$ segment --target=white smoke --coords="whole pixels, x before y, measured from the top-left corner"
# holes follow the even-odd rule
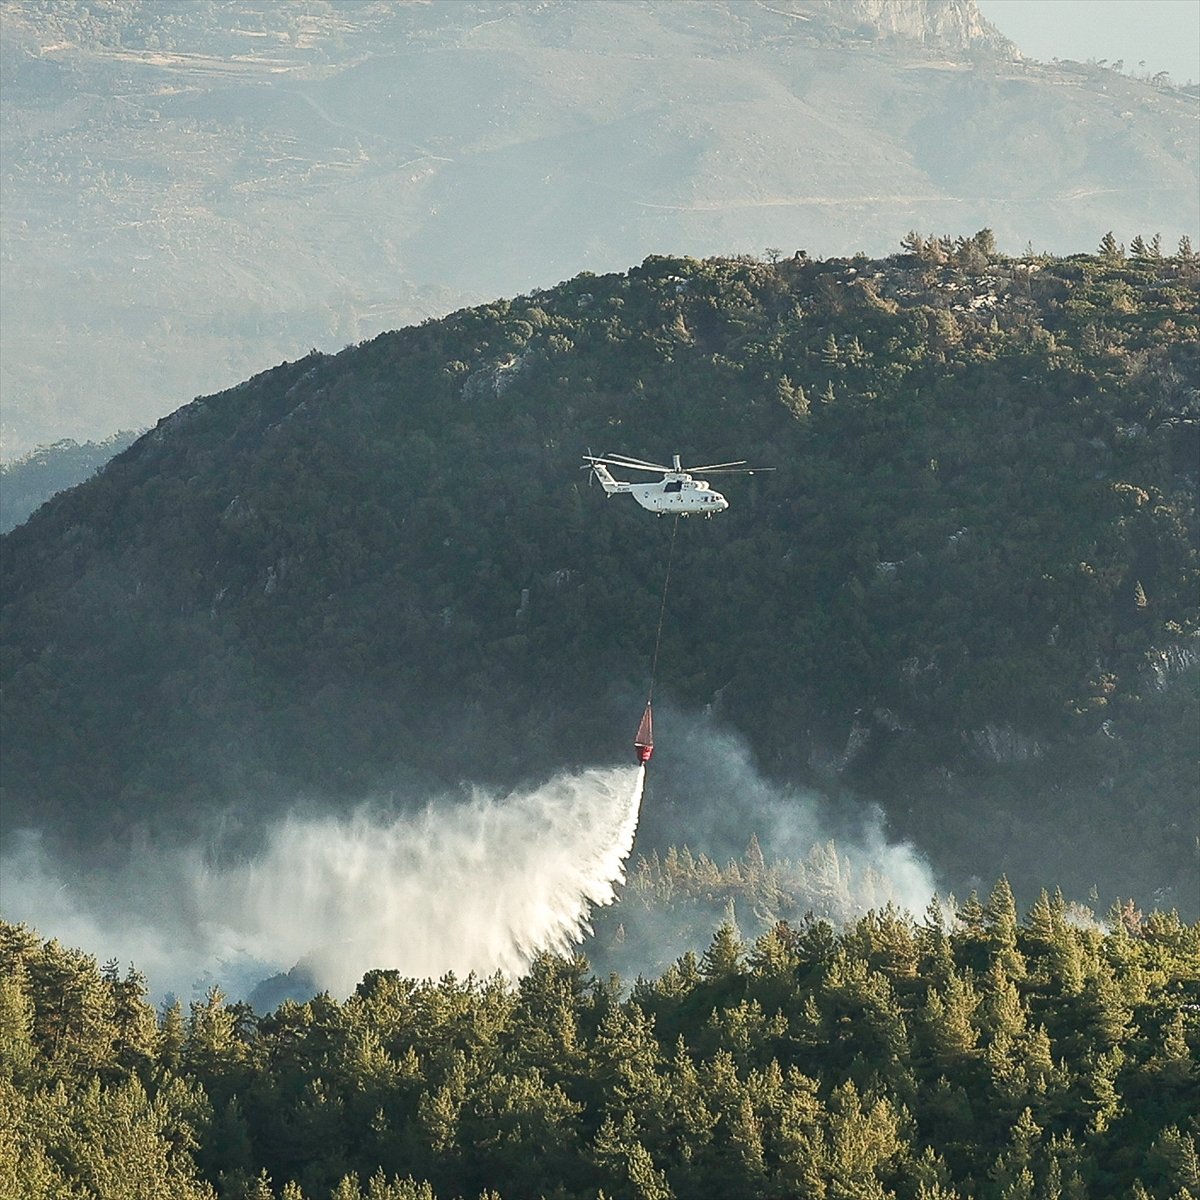
[[[758,769],[743,738],[707,722],[687,721],[677,729],[668,709],[663,769],[679,784],[685,796],[686,824],[675,816],[682,828],[679,840],[719,861],[741,858],[752,832],[756,835],[768,860],[794,863],[789,881],[818,915],[842,922],[889,903],[915,913],[922,912],[938,887],[930,866],[916,846],[890,837],[883,812],[877,805],[846,799],[836,801],[815,792],[768,781]]]
[[[413,977],[437,977],[447,972],[519,975],[538,951],[566,951],[586,934],[591,907],[612,903],[636,832],[645,770],[618,768],[557,777],[539,788],[502,797],[476,793],[466,803],[431,805],[418,813],[381,818],[365,809],[349,817],[290,818],[269,829],[262,849],[253,859],[215,867],[194,850],[132,865],[106,886],[68,880],[50,863],[35,837],[22,839],[0,863],[4,916],[98,955],[135,963],[155,988],[188,996],[199,971],[229,989],[301,962],[318,986],[345,996],[369,968],[391,968]]]

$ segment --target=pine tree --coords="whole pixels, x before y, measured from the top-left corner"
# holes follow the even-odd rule
[[[727,982],[737,978],[741,975],[742,946],[735,925],[727,919],[717,929],[708,948],[704,953],[701,960],[700,969],[702,976],[710,981]]]
[[[455,1050],[451,1057],[450,1067],[440,1085],[431,1087],[421,1094],[417,1104],[416,1125],[422,1140],[439,1158],[450,1158],[455,1154],[459,1145],[459,1126],[467,1091],[466,1060],[461,1050]]]
[[[44,1065],[46,1078],[70,1078],[82,1073],[106,1069],[113,1061],[113,1029],[109,1015],[108,999],[94,959],[77,951],[66,949],[53,939],[25,961],[29,990],[34,1003],[33,1039]]]
[[[577,1064],[582,1056],[579,1024],[584,1006],[588,966],[587,961],[578,955],[567,957],[543,953],[537,955],[518,985],[518,999],[508,1023],[509,1036],[520,1049],[520,1060],[523,1064],[541,1068],[553,1063],[559,1070]]]
[[[1016,907],[1011,888],[1005,876],[1001,876],[990,895],[985,915],[991,954],[994,962],[998,963],[1009,978],[1023,978],[1026,970],[1025,961],[1017,946],[1018,921]]]
[[[19,1085],[29,1078],[35,1062],[35,1049],[33,1041],[34,1007],[23,962],[19,960],[12,967],[0,973],[0,1078],[13,1080]]]
[[[1200,1070],[1186,1038],[1184,1027],[1184,1015],[1181,1009],[1177,1009],[1163,1026],[1160,1049],[1151,1062],[1157,1077],[1157,1085],[1160,1090],[1179,1092],[1191,1086],[1200,1078]]]
[[[110,1018],[115,1029],[114,1047],[120,1066],[126,1070],[142,1070],[152,1063],[156,1055],[158,1034],[154,1011],[145,999],[148,989],[145,977],[131,965],[124,978],[118,978],[115,970],[103,979],[110,994]]]
[[[1089,981],[1084,996],[1085,1010],[1093,1037],[1102,1049],[1109,1050],[1120,1045],[1129,1037],[1132,1026],[1132,1013],[1108,963],[1102,959],[1095,977]]]
[[[982,1024],[993,1037],[1016,1038],[1026,1031],[1026,1014],[1017,989],[999,961],[995,961],[984,978],[983,998],[980,1012]]]
[[[357,1174],[352,1172],[341,1179],[330,1195],[330,1200],[363,1200],[362,1192],[360,1188]]]
[[[747,957],[747,966],[757,978],[789,986],[794,980],[799,961],[795,951],[795,935],[786,922],[778,921],[766,929],[756,940]],[[777,996],[782,1000],[782,992]]]
[[[1086,978],[1083,950],[1077,932],[1064,924],[1060,929],[1057,939],[1052,949],[1051,961],[1053,974],[1056,976],[1064,995],[1077,995],[1083,991]]]
[[[636,1200],[672,1200],[673,1195],[665,1173],[657,1168],[651,1155],[640,1140],[632,1114],[626,1113],[619,1124],[606,1114],[593,1142],[591,1157],[604,1174],[606,1186],[612,1188],[614,1197],[628,1196]]]
[[[1156,1138],[1148,1156],[1147,1165],[1173,1194],[1178,1190],[1185,1189],[1194,1196],[1200,1195],[1200,1156],[1197,1145],[1197,1138],[1184,1132],[1178,1126],[1174,1125],[1167,1128]]]
[[[1037,900],[1031,909],[1026,919],[1030,939],[1042,946],[1048,948],[1054,944],[1057,936],[1056,924],[1049,897],[1045,889],[1042,889]]]
[[[224,1003],[225,997],[216,985],[209,988],[204,1001],[193,1001],[190,1006],[191,1012],[183,1048],[183,1061],[188,1070],[203,1079],[217,1077],[237,1056],[237,1048],[234,1037],[235,1015]]]
[[[887,1194],[880,1184],[880,1171],[900,1150],[899,1122],[900,1115],[885,1097],[866,1102],[852,1081],[848,1081],[834,1088],[829,1100],[831,1156],[830,1176],[841,1185],[843,1195],[883,1200]]]
[[[656,1088],[661,1056],[652,1021],[637,1004],[622,1007],[615,1005],[604,1015],[592,1046],[592,1052],[595,1062],[591,1075],[609,1107],[617,1112],[641,1112],[650,1104]]]
[[[944,1069],[957,1067],[963,1059],[975,1056],[978,1039],[978,1032],[973,1022],[980,999],[969,978],[956,972],[950,978],[943,992],[930,991],[923,1010],[923,1024],[935,1064]]]
[[[249,1182],[243,1194],[245,1200],[275,1200],[275,1194],[272,1188],[270,1178],[264,1168],[260,1173]],[[223,1178],[221,1183],[230,1190],[234,1190],[230,1186],[232,1179]]]
[[[982,255],[989,260],[995,257],[997,253],[997,246],[994,233],[990,228],[985,227],[974,234],[971,240]]]
[[[810,409],[810,403],[802,385],[798,384],[793,385],[789,377],[785,374],[780,380],[778,387],[778,393],[781,403],[793,413],[797,418],[802,419],[808,416]]]
[[[672,1177],[679,1179],[678,1188],[685,1193],[701,1186],[700,1165],[708,1151],[717,1122],[695,1065],[680,1036],[672,1060],[663,1076],[657,1100],[641,1114],[642,1142],[652,1155],[672,1164]]]
[[[247,1122],[240,1101],[233,1095],[225,1104],[219,1105],[199,1156],[200,1163],[208,1177],[215,1178],[221,1173],[253,1179],[253,1148]],[[268,1187],[268,1200],[274,1200]]]
[[[186,1038],[180,1002],[175,1000],[160,1012],[156,1051],[157,1060],[160,1066],[172,1071],[177,1070],[181,1061],[183,1046]]]
[[[935,1152],[932,1146],[926,1146],[913,1161],[908,1172],[912,1180],[918,1184],[917,1200],[960,1200],[958,1192],[954,1189],[950,1170],[945,1160]]]
[[[959,924],[968,935],[978,938],[982,938],[986,928],[986,912],[980,901],[976,891],[972,890],[966,901],[956,913]]]
[[[766,864],[764,855],[756,833],[752,832],[750,839],[743,857],[743,861],[751,878],[760,878],[766,870]]]
[[[1041,1140],[1042,1131],[1035,1121],[1030,1109],[1026,1107],[1010,1130],[1009,1145],[998,1157],[990,1173],[998,1195],[1005,1200],[1034,1200],[1034,1178],[1032,1172],[1033,1155]]]
[[[1119,936],[1137,938],[1141,936],[1145,918],[1132,898],[1124,901],[1118,898],[1107,913],[1106,924],[1108,929]]]
[[[1125,1055],[1117,1048],[1109,1053],[1099,1055],[1083,1078],[1083,1106],[1089,1113],[1088,1131],[1094,1136],[1102,1135],[1120,1114],[1123,1106],[1116,1084],[1116,1080],[1125,1061]]]

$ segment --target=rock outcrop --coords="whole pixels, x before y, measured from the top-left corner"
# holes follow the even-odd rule
[[[927,46],[961,51],[985,46],[1012,56],[1017,57],[1016,47],[1000,34],[982,15],[975,0],[793,0],[784,6],[796,15],[844,30],[856,32],[879,39],[898,38]]]

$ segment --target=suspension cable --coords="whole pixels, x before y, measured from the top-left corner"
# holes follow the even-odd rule
[[[659,617],[653,653],[647,706],[651,704],[655,685],[658,659],[665,614],[665,610],[670,580],[673,552],[680,515],[676,514],[673,519],[672,532],[669,547],[667,564],[661,600]]]

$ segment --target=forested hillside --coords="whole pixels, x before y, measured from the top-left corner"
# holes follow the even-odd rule
[[[1200,1089],[1200,928],[1124,902],[1102,928],[1043,891],[1022,921],[1003,878],[983,904],[974,895],[955,913],[933,903],[919,920],[885,907],[837,931],[824,921],[781,922],[747,945],[730,925],[720,926],[703,955],[690,954],[625,993],[616,978],[596,980],[584,960],[541,956],[517,984],[474,978],[419,981],[373,970],[343,1003],[327,995],[260,1014],[213,991],[184,1013],[178,1003],[154,1013],[136,968],[105,965],[15,925],[0,924],[0,1193],[54,1200],[86,1194],[234,1200],[536,1200],[707,1200],[711,1198],[860,1197],[875,1200],[1186,1200],[1200,1193],[1196,1099]]]
[[[78,443],[71,439],[65,439],[50,446],[43,446],[12,462],[0,463],[0,532],[6,532],[21,523],[49,497],[83,481],[136,439],[137,433],[123,430],[99,442]]]
[[[419,798],[424,783],[514,780],[625,756],[645,687],[671,524],[586,485],[577,456],[586,449],[775,465],[775,473],[729,482],[730,511],[679,527],[657,693],[678,723],[739,732],[770,779],[879,800],[894,827],[926,850],[950,887],[1004,868],[1022,893],[1049,878],[1081,898],[1090,888],[1196,906],[1197,262],[1187,242],[1170,254],[1149,236],[1069,259],[1000,257],[985,230],[970,239],[908,237],[904,252],[888,259],[650,259],[625,274],[590,276],[386,335],[332,356],[316,353],[178,410],[86,484],[56,498],[3,540],[4,826],[44,828],[87,861],[134,836],[187,836],[230,805],[244,826],[298,798],[329,806],[381,794]],[[684,769],[663,737],[642,824],[644,838],[680,842],[696,819],[670,783]]]

